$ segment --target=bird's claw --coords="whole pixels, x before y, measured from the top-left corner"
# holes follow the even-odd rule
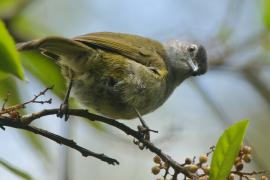
[[[158,133],[158,131],[150,129],[145,122],[142,117],[139,111],[135,108],[134,109],[141,123],[142,124],[137,126],[138,131],[142,136],[144,140],[150,141],[150,132]],[[145,147],[144,143],[140,142],[140,140],[134,140],[134,143],[139,146],[139,147],[142,151]]]
[[[158,133],[158,131],[154,130],[151,129],[146,126],[142,125],[138,125],[137,127],[138,131],[142,136],[144,140],[150,141],[150,132]],[[138,145],[141,150],[143,150],[145,147],[144,143],[143,143],[138,140],[134,139],[134,144]]]
[[[67,103],[62,103],[60,106],[59,110],[57,114],[57,118],[58,117],[62,118],[64,115],[64,120],[67,121],[69,117],[68,111],[69,109],[69,107]]]
[[[5,127],[2,125],[0,125],[0,130],[1,128],[4,132],[5,131]]]

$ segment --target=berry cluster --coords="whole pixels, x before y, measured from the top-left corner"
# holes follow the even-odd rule
[[[242,146],[236,159],[235,160],[234,167],[227,179],[230,180],[235,180],[238,176],[238,179],[243,180],[241,179],[250,180],[256,180],[255,176],[260,174],[264,174],[267,172],[265,171],[261,171],[255,172],[257,171],[249,172],[243,172],[244,167],[245,163],[250,163],[252,160],[251,154],[252,150],[253,149],[249,146]],[[208,163],[209,155],[214,151],[214,147],[210,147],[211,151],[205,154],[199,156],[198,161],[197,163],[196,160],[196,156],[192,159],[188,158],[185,159],[185,163],[183,164],[182,164],[191,174],[195,174],[199,179],[200,180],[208,180],[209,178],[210,167]],[[156,165],[152,167],[152,172],[154,175],[158,175],[163,168],[165,170],[165,174],[161,177],[157,178],[157,180],[173,180],[177,180],[177,174],[176,173],[172,174],[169,173],[169,167],[170,167],[166,162],[162,162],[161,158],[158,156],[154,156],[153,160]],[[268,178],[264,175],[260,177],[260,180],[268,180]],[[168,179],[167,176],[169,175],[172,176]],[[185,180],[189,180],[189,178],[185,177]]]
[[[236,158],[234,164],[234,171],[231,171],[230,175],[228,176],[228,180],[235,180],[237,176],[241,179],[245,178],[247,180],[256,180],[256,178],[254,176],[265,173],[265,171],[255,172],[257,171],[249,172],[243,172],[243,171],[245,164],[250,163],[252,160],[252,155],[251,157],[252,149],[250,146],[244,145],[246,146],[242,146],[237,157]],[[264,175],[260,177],[260,180],[268,180],[268,178]]]
[[[207,163],[208,159],[208,154],[204,154],[206,155],[200,155],[199,158],[199,162],[197,163],[195,163],[195,157],[191,162],[191,159],[190,158],[186,158],[184,164],[186,169],[193,174],[197,173],[201,180],[205,180],[209,178],[210,167]]]
[[[199,158],[199,162],[197,163],[195,163],[195,157],[192,161],[190,158],[186,158],[185,161],[185,163],[183,165],[189,172],[193,174],[198,173],[199,177],[200,175],[200,180],[208,179],[208,175],[210,170],[210,166],[206,164],[208,160],[208,155],[201,155]],[[166,163],[162,162],[161,158],[159,156],[155,156],[153,159],[153,160],[156,165],[152,167],[152,173],[155,175],[159,174],[162,169],[166,170],[165,171],[165,175],[162,177],[157,178],[157,180],[173,180],[176,178],[172,177],[176,174],[170,174],[169,171],[169,165]],[[166,178],[167,176],[168,175],[172,176],[170,179]],[[197,171],[201,171],[200,173]],[[187,177],[186,179],[188,179]]]
[[[236,170],[237,171],[241,171],[243,169],[244,165],[244,163],[250,163],[251,161],[251,156],[252,148],[249,146],[243,146],[239,152],[239,154],[235,161],[234,166]]]
[[[168,167],[169,168],[168,164],[163,162],[160,157],[156,155],[153,159],[153,161],[156,165],[152,167],[152,173],[155,175],[159,174],[161,170],[161,169],[165,169],[163,170],[168,171]]]

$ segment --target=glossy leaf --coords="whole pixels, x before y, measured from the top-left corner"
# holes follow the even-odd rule
[[[270,31],[270,0],[263,0],[262,3],[262,16],[264,25],[268,31],[269,29]]]
[[[0,71],[7,73],[10,73],[16,76],[21,79],[24,79],[23,69],[19,58],[19,55],[16,49],[15,44],[12,38],[9,34],[3,22],[1,20],[0,23],[0,67]]]
[[[235,160],[238,154],[249,122],[248,120],[243,120],[233,125],[226,130],[225,131],[219,139],[214,152],[211,164],[210,171],[210,180],[219,180],[223,179],[225,180],[228,176],[233,166]]]
[[[18,176],[23,179],[28,180],[32,180],[32,177],[26,172],[14,166],[7,162],[2,159],[0,159],[0,165],[8,170],[14,174]]]
[[[48,87],[49,86],[54,85],[53,92],[61,98],[65,97],[64,96],[66,87],[65,86],[65,80],[61,74],[60,69],[53,61],[37,53],[31,52],[23,52],[21,54],[23,66],[46,86]]]

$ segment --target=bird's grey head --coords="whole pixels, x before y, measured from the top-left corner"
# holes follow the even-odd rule
[[[175,79],[178,79],[179,83],[189,76],[195,76],[204,74],[207,70],[207,54],[205,49],[202,45],[194,43],[184,42],[176,40],[173,40],[166,43],[165,44],[165,49],[169,59],[169,63]]]

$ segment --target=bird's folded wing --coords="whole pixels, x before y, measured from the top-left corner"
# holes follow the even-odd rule
[[[167,57],[164,49],[161,44],[156,41],[146,38],[140,36],[124,34],[121,33],[103,32],[100,33],[96,33],[88,34],[76,37],[72,40],[83,43],[88,46],[94,48],[99,48],[108,51],[114,52],[120,54],[145,66],[148,67],[161,76],[167,75],[167,69],[166,62],[163,60]]]

